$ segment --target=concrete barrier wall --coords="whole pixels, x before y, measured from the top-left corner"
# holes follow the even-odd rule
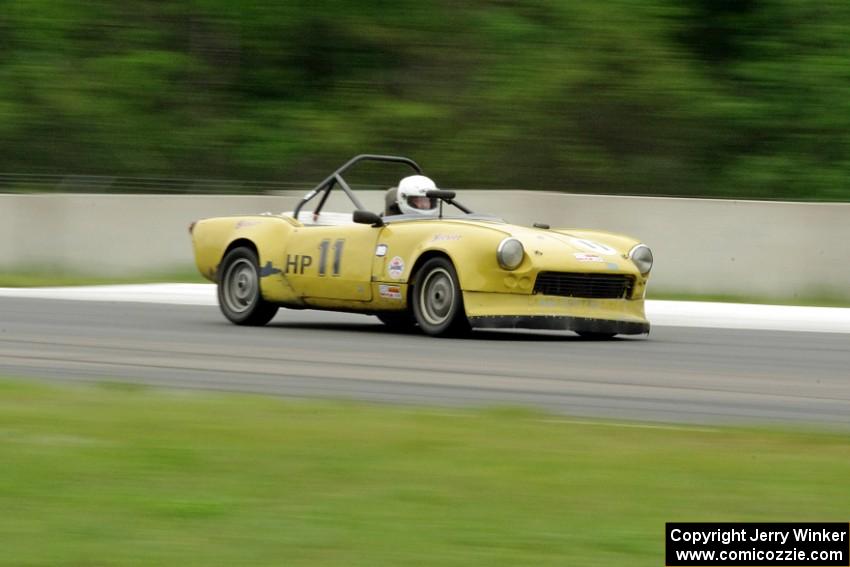
[[[0,270],[31,270],[41,272],[57,269],[105,275],[121,275],[194,269],[187,225],[192,221],[207,216],[262,212],[280,205],[283,199],[264,196],[231,196],[37,194],[33,195],[0,195]]]
[[[656,260],[650,291],[714,294],[754,295],[778,299],[823,295],[850,298],[850,204],[822,204],[599,196],[517,191],[462,191],[458,198],[473,210],[495,214],[520,225],[543,221],[555,227],[597,228],[634,235],[652,247]],[[123,275],[192,270],[193,262],[187,228],[192,220],[212,216],[292,210],[303,192],[256,196],[34,194],[30,195],[0,195],[0,271],[36,270],[68,270],[103,275]],[[384,207],[382,192],[359,192],[365,207],[378,211]],[[346,202],[331,199],[330,210],[351,210]]]

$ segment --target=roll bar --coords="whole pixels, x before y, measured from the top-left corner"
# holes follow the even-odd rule
[[[422,170],[416,162],[408,157],[371,154],[362,154],[354,157],[337,169],[305,195],[293,211],[293,216],[297,219],[302,207],[321,193],[323,194],[313,214],[319,214],[327,199],[334,185],[338,184],[354,204],[356,209],[365,209],[342,176],[345,172],[358,163],[364,161],[392,162],[406,164],[418,174],[422,174]]]

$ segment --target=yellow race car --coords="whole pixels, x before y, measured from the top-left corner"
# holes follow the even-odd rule
[[[291,213],[210,218],[194,222],[190,228],[197,267],[206,278],[217,283],[219,305],[226,318],[238,325],[265,325],[280,308],[333,310],[371,314],[393,328],[417,328],[432,336],[458,335],[474,327],[561,329],[596,338],[648,333],[650,325],[644,314],[644,295],[653,260],[649,247],[630,237],[599,231],[556,229],[540,224],[531,227],[517,226],[487,215],[476,214],[455,200],[455,192],[438,189],[412,159],[394,156],[360,155],[348,161],[308,193]],[[413,172],[387,191],[385,211],[366,211],[343,176],[353,166],[364,161],[393,162],[408,166]],[[353,213],[332,213],[323,209],[334,189],[342,190],[353,203]],[[314,201],[312,212],[304,208]]]

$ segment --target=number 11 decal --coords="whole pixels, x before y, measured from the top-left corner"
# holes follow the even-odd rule
[[[340,276],[340,270],[341,258],[345,239],[338,239],[334,241],[334,255],[332,267],[332,276]],[[319,244],[320,256],[318,270],[318,276],[325,276],[327,268],[327,258],[330,245],[330,239],[325,239]]]

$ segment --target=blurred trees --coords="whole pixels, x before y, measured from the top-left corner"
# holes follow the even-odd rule
[[[6,3],[0,21],[0,171],[316,181],[352,154],[366,152],[408,154],[444,186],[534,188],[571,191],[776,198],[850,199],[850,3],[799,0],[613,0],[606,2],[569,2],[565,0],[434,2],[329,0],[325,2],[249,0],[127,0],[16,0]]]

